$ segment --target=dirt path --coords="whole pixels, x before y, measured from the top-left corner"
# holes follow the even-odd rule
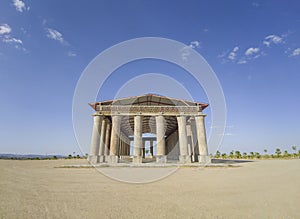
[[[240,168],[181,168],[173,174],[162,180],[147,184],[129,184],[111,180],[92,168],[53,168],[57,166],[78,163],[85,163],[85,160],[22,161],[0,160],[0,218],[144,218],[286,218],[300,218],[300,160],[275,160],[244,163]]]

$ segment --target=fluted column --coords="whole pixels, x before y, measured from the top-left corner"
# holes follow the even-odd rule
[[[192,154],[192,141],[191,137],[192,139],[191,129],[191,125],[189,124],[186,125],[187,139],[187,145],[188,153],[187,153],[190,157]]]
[[[199,150],[198,144],[197,141],[197,131],[196,126],[195,119],[193,116],[190,120],[191,131],[192,151],[192,161],[194,162],[198,162]]]
[[[142,116],[138,115],[137,114],[134,118],[134,153],[133,162],[136,163],[142,163],[142,158],[141,153],[143,145],[142,134]]]
[[[118,155],[120,136],[120,130],[121,120],[121,116],[115,115],[113,115],[112,118],[112,127],[111,134],[110,151],[110,155],[108,161],[108,162],[113,163],[117,163],[118,161]]]
[[[178,127],[179,145],[180,151],[179,161],[182,163],[186,163],[191,162],[191,158],[188,154],[188,144],[187,140],[186,123],[186,116],[179,116],[177,117]]]
[[[106,126],[106,121],[107,120],[103,119],[101,125],[100,143],[99,146],[100,144],[99,149],[99,162],[104,162],[104,158],[105,142]]]
[[[165,121],[164,116],[160,115],[156,116],[156,134],[157,142],[156,157],[156,161],[160,163],[164,163],[167,162],[166,155],[165,135]]]
[[[208,154],[208,150],[207,146],[206,135],[204,119],[205,115],[201,115],[199,116],[195,116],[196,127],[197,131],[197,136],[199,151],[199,155],[198,159],[200,163],[210,163],[211,161],[210,157]]]
[[[94,164],[99,162],[99,148],[100,138],[101,128],[102,116],[96,115],[94,115],[93,119],[94,119],[92,135],[90,150],[90,153],[88,159],[90,162]]]
[[[105,161],[107,161],[107,157],[109,154],[110,139],[111,135],[111,125],[108,121],[107,123],[106,130],[105,143],[105,147],[104,151]]]
[[[154,156],[153,151],[153,142],[154,141],[150,140],[150,150],[151,156]]]
[[[146,149],[145,151],[146,144],[146,141],[144,140],[143,139],[143,144],[142,153],[142,157],[145,158],[146,152],[145,153]]]

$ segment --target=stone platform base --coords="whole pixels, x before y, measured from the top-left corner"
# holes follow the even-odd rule
[[[156,158],[156,162],[159,163],[167,163],[167,156],[163,155],[157,155]]]
[[[114,155],[108,155],[110,156],[106,156],[106,159],[107,163],[118,163],[119,161],[119,157]]]
[[[99,163],[100,159],[101,158],[97,155],[90,155],[88,156],[88,160],[91,164],[95,164]]]
[[[191,156],[187,155],[180,155],[179,158],[179,163],[192,163],[191,158]]]
[[[143,157],[141,156],[133,156],[133,160],[132,158],[133,163],[137,164],[138,163],[142,163],[142,161]]]
[[[99,155],[99,162],[102,163],[105,161],[105,156],[101,155],[100,157]]]
[[[210,163],[211,163],[211,159],[210,156],[206,155],[199,155],[198,158],[199,163],[205,164]]]

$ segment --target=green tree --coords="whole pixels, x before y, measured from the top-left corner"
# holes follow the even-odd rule
[[[276,152],[277,157],[280,157],[281,156],[281,152],[280,148],[276,148],[275,154]]]
[[[248,156],[246,152],[243,152],[243,158],[247,158]]]
[[[72,155],[70,153],[68,156],[68,159],[72,159]]]
[[[241,158],[241,154],[240,151],[235,151],[235,154],[236,158]]]
[[[235,152],[231,151],[229,156],[230,158],[234,158],[234,153]]]
[[[220,158],[221,154],[222,153],[218,150],[217,149],[215,156],[216,158]]]
[[[290,155],[287,150],[285,150],[283,156],[286,157],[290,157]]]
[[[293,155],[294,159],[297,155],[296,151],[297,149],[297,147],[296,146],[292,146],[292,150],[294,151]]]
[[[264,153],[266,154],[267,153],[267,149],[264,149]]]
[[[227,154],[225,153],[224,153],[221,155],[223,159],[227,158]]]
[[[261,156],[259,152],[255,152],[255,157],[259,159]]]
[[[250,158],[252,158],[253,159],[255,155],[254,156],[254,152],[250,152]]]

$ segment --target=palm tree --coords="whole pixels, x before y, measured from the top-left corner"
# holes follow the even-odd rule
[[[243,152],[243,158],[247,158],[247,153],[245,152]]]
[[[254,156],[254,152],[250,152],[250,158],[252,158],[253,160]]]
[[[234,153],[235,152],[231,151],[229,156],[230,158],[234,158]]]
[[[221,155],[220,151],[218,150],[217,149],[215,156],[217,158],[219,158]]]
[[[264,153],[266,154],[267,153],[267,149],[264,149]]]
[[[283,156],[285,157],[289,157],[290,155],[287,150],[285,150]]]
[[[292,150],[294,151],[293,156],[294,157],[296,157],[296,153],[297,147],[296,146],[292,146]]]
[[[259,152],[255,152],[255,157],[259,159],[261,156]]]
[[[278,158],[279,157],[281,156],[281,152],[280,148],[276,148],[276,152],[275,152]]]
[[[241,154],[240,151],[235,151],[235,154],[236,158],[241,158]]]
[[[227,155],[228,154],[224,153],[221,155],[224,160],[227,156]]]

